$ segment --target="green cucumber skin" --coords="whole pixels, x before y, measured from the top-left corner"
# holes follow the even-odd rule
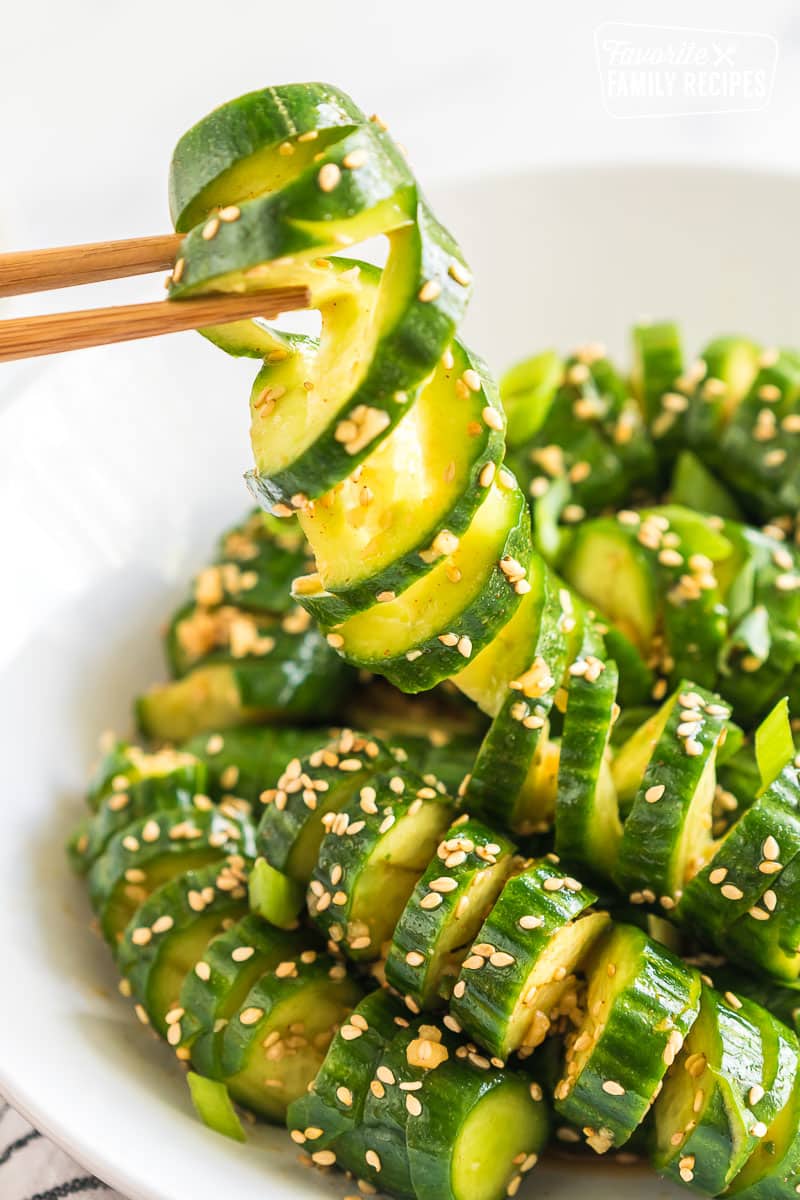
[[[311,1125],[323,1130],[322,1136],[314,1140],[315,1149],[322,1149],[336,1145],[343,1135],[357,1133],[363,1121],[365,1103],[374,1072],[388,1044],[397,1032],[396,1018],[404,1014],[404,1007],[386,991],[378,990],[365,997],[356,1007],[353,1015],[361,1016],[367,1025],[359,1037],[345,1041],[340,1031],[334,1037],[323,1064],[309,1093],[290,1104],[287,1114],[287,1129],[302,1132]],[[348,1090],[351,1103],[345,1104],[337,1094],[342,1087]]]
[[[207,779],[205,765],[199,762],[192,766],[180,768],[167,777],[145,778],[132,783],[125,791],[129,798],[123,808],[115,808],[114,792],[102,799],[97,809],[70,841],[69,852],[73,869],[84,875],[104,851],[112,837],[138,819],[146,817],[167,807],[184,810],[188,814],[195,810],[195,795],[205,795]]]
[[[459,378],[465,370],[476,371],[481,381],[480,391],[471,393],[466,417],[473,416],[480,426],[480,433],[470,440],[472,452],[466,485],[460,490],[449,510],[437,515],[416,545],[394,558],[387,566],[371,574],[359,583],[330,592],[301,596],[303,605],[321,626],[331,627],[372,606],[381,592],[390,592],[399,595],[436,565],[436,559],[426,563],[419,554],[429,549],[437,533],[444,529],[459,537],[465,533],[488,492],[479,483],[481,473],[489,463],[499,468],[503,458],[505,424],[496,386],[484,361],[456,340],[451,348],[455,362],[451,371],[444,374]],[[494,410],[503,423],[500,429],[491,428],[483,422],[482,415],[487,406]]]
[[[197,851],[221,858],[231,854],[239,854],[248,859],[255,859],[255,830],[247,819],[230,817],[217,811],[193,813],[189,819],[183,810],[165,810],[135,822],[112,838],[103,854],[95,862],[88,877],[90,903],[99,917],[102,931],[108,940],[113,936],[106,919],[106,910],[117,888],[124,880],[125,871],[131,868],[142,868],[158,860],[172,859],[176,866],[175,874],[180,873],[181,859]],[[198,836],[173,838],[170,831],[188,821],[198,830]],[[158,834],[151,841],[142,837],[150,821],[158,824]],[[128,848],[123,843],[128,838],[133,838],[138,844],[138,849]]]
[[[796,1039],[763,1009],[747,1000],[739,1000],[739,1008],[704,984],[701,999],[701,1018],[713,1022],[718,1043],[707,1051],[713,1056],[714,1094],[698,1118],[697,1125],[679,1147],[668,1155],[656,1153],[653,1165],[661,1174],[680,1180],[679,1162],[686,1155],[694,1155],[692,1188],[709,1195],[718,1195],[732,1182],[760,1140],[753,1129],[759,1120],[768,1125],[789,1099],[797,1063]],[[764,1093],[755,1104],[749,1098],[751,1089],[757,1085]],[[679,1057],[673,1069],[678,1071],[683,1066]]]
[[[676,879],[674,857],[689,808],[707,761],[714,753],[727,718],[707,713],[708,706],[721,705],[719,697],[684,680],[676,690],[679,696],[693,692],[702,698],[701,725],[694,737],[702,747],[702,754],[689,757],[677,733],[683,707],[679,700],[675,704],[662,734],[653,752],[625,823],[614,878],[620,888],[627,892],[649,888],[659,897],[673,895],[683,887],[683,880]],[[650,803],[645,798],[649,788],[664,785],[665,791],[658,801]],[[722,704],[721,711],[729,712]]]
[[[498,900],[475,938],[475,942],[491,944],[499,952],[511,955],[514,963],[497,968],[487,960],[481,970],[462,969],[457,982],[465,986],[461,993],[457,987],[450,1002],[450,1011],[468,1035],[504,1062],[515,1047],[509,1044],[508,1022],[515,1006],[523,996],[530,974],[556,932],[582,915],[596,900],[596,894],[586,887],[577,892],[566,889],[547,891],[544,886],[547,879],[563,878],[563,867],[542,859],[507,882]],[[530,930],[522,929],[519,924],[520,916],[541,917],[542,925]]]
[[[317,785],[315,807],[310,807],[304,794],[309,789],[297,786],[287,773],[278,778],[275,796],[267,796],[268,801],[258,827],[257,844],[259,851],[275,869],[287,873],[298,882],[308,884],[309,878],[305,865],[294,861],[300,840],[310,838],[317,851],[324,835],[322,817],[325,812],[340,809],[365,784],[375,775],[393,766],[393,759],[389,749],[373,739],[354,734],[346,740],[337,739],[323,748],[319,746],[301,761],[297,780],[306,779]],[[343,771],[338,764],[342,761],[362,763],[360,769]],[[274,802],[279,791],[286,798],[282,808]],[[323,755],[329,755],[333,765],[326,765]],[[317,829],[317,836],[310,835],[312,827]]]
[[[612,1133],[614,1147],[625,1144],[644,1119],[659,1088],[671,1057],[668,1047],[671,1035],[680,1038],[681,1045],[700,1008],[701,976],[634,926],[615,925],[599,951],[601,967],[611,962],[620,970],[616,956],[635,959],[636,971],[621,993],[616,994],[610,1011],[603,1014],[604,1029],[587,1062],[563,1100],[556,1091],[556,1111],[568,1121]],[[625,1089],[622,1096],[608,1094],[602,1085],[611,1079]]]
[[[182,749],[195,755],[204,762],[207,772],[207,793],[215,801],[232,794],[253,804],[257,802],[262,792],[274,783],[290,760],[295,757],[304,758],[319,747],[321,738],[320,729],[271,726],[243,726],[196,735],[182,744]]]
[[[734,922],[756,904],[767,889],[776,887],[782,871],[767,875],[758,868],[764,861],[762,848],[767,838],[773,837],[778,843],[780,864],[785,867],[800,851],[800,809],[798,805],[797,777],[794,768],[786,768],[767,790],[756,798],[731,828],[711,861],[686,885],[676,913],[677,919],[686,926],[700,931],[714,944]],[[722,868],[728,870],[723,884],[736,886],[742,894],[739,899],[723,896],[720,886],[711,883],[710,875]],[[758,940],[761,921],[750,920],[753,938]]]
[[[683,370],[683,354],[679,332],[675,324],[671,322],[637,325],[633,331],[634,347],[637,363],[640,391],[639,399],[646,418],[650,422],[660,413],[662,395],[671,389]]]
[[[220,568],[221,603],[239,605],[249,609],[283,614],[293,605],[292,586],[294,578],[306,570],[313,557],[305,538],[296,522],[286,519],[271,525],[271,520],[259,509],[253,509],[243,521],[225,531],[220,540],[214,566]],[[228,588],[227,576],[230,566],[237,568],[237,589]],[[256,576],[252,586],[244,587],[248,575]]]
[[[443,989],[447,979],[432,977],[432,958],[440,940],[460,919],[458,908],[460,901],[468,895],[470,886],[489,867],[506,860],[506,871],[499,874],[496,887],[485,901],[490,908],[504,882],[514,849],[513,844],[478,820],[471,819],[450,827],[443,840],[451,838],[467,839],[474,844],[474,849],[466,852],[466,862],[449,869],[437,854],[418,882],[397,923],[385,966],[387,982],[403,996],[409,996],[420,1009],[435,1009],[448,998]],[[419,902],[431,892],[430,884],[444,878],[451,880],[458,886],[445,893],[439,892],[441,903],[435,909],[424,909]],[[453,946],[465,946],[462,958],[466,955],[466,942],[472,939],[485,914],[480,913],[472,918],[472,928],[462,928],[461,937]],[[408,964],[407,953],[415,951],[425,953],[424,961],[417,965]],[[492,846],[491,862],[477,852]]]
[[[537,1157],[545,1147],[550,1130],[550,1118],[548,1106],[542,1099],[534,1100],[530,1089],[530,1078],[516,1072],[480,1069],[466,1059],[451,1058],[436,1070],[428,1073],[418,1094],[422,1105],[420,1117],[409,1119],[406,1134],[410,1171],[417,1200],[469,1200],[453,1186],[454,1145],[459,1125],[498,1087],[516,1086],[520,1106],[535,1113],[535,1136],[520,1148],[520,1152]],[[509,1176],[516,1175],[516,1167],[508,1163]]]
[[[240,1006],[244,996],[260,974],[312,944],[308,935],[277,930],[253,914],[248,914],[229,929],[221,933],[210,942],[201,960],[208,966],[210,972],[208,980],[202,979],[192,970],[186,977],[180,994],[180,1007],[186,1011],[181,1020],[181,1045],[190,1049],[192,1065],[197,1072],[209,1078],[220,1080],[224,1078],[220,1058],[223,1030],[215,1030],[216,1021],[228,1019]],[[251,957],[242,962],[232,959],[233,951],[250,947],[254,951]]]
[[[555,684],[543,696],[529,701],[510,687],[508,694],[485,736],[471,769],[465,801],[476,814],[498,822],[502,827],[519,830],[525,822],[525,812],[520,812],[522,787],[543,733],[543,728],[528,729],[514,715],[523,704],[527,716],[535,714],[547,718],[567,663],[567,640],[562,624],[564,615],[555,579],[548,571],[536,572],[534,586],[541,586],[542,593],[540,622],[530,660],[541,658],[548,666]]]
[[[366,812],[360,798],[352,798],[340,810],[340,816],[347,816],[348,826],[356,826],[356,833],[339,834],[333,830],[324,835],[308,892],[309,912],[325,938],[335,943],[344,954],[356,961],[376,959],[382,948],[372,940],[373,932],[351,934],[352,924],[367,925],[370,914],[362,914],[356,910],[355,898],[360,880],[376,861],[382,861],[386,870],[392,865],[381,857],[381,842],[404,820],[413,827],[414,816],[423,808],[439,810],[437,823],[440,835],[452,819],[452,803],[436,792],[436,798],[420,799],[418,793],[432,791],[410,772],[397,770],[391,774],[374,777],[370,784],[376,793],[376,812]],[[405,866],[408,896],[412,893],[416,878],[424,871],[424,863],[415,874]],[[393,779],[403,780],[405,789],[402,794],[395,793],[390,785]],[[351,943],[361,936],[370,936],[369,945],[354,948]],[[331,896],[327,906],[320,906],[321,896]],[[341,904],[334,900],[337,892],[345,896]],[[435,842],[430,848],[430,854],[434,852]],[[395,823],[386,824],[392,816]]]
[[[142,767],[155,766],[156,760],[150,759],[141,748],[123,740],[116,739],[110,747],[104,751],[92,770],[87,791],[87,807],[94,812],[115,790],[128,791],[147,780],[154,794],[158,791],[160,780],[165,780],[161,807],[168,807],[174,783],[197,792],[205,791],[206,781],[203,769],[196,756],[179,758],[166,772],[151,774],[142,771]],[[117,779],[121,785],[123,777],[126,781],[125,787],[114,787]]]
[[[169,206],[174,225],[183,233],[206,214],[192,210],[192,205],[207,187],[234,165],[267,146],[276,145],[310,131],[346,129],[366,121],[365,116],[345,93],[325,82],[267,88],[249,93],[221,106],[197,123],[181,137],[173,153],[169,178]]]
[[[219,1058],[223,1078],[229,1080],[248,1067],[251,1056],[260,1052],[265,1030],[273,1013],[286,1000],[303,996],[304,992],[322,986],[337,1002],[343,1014],[351,1009],[361,998],[361,991],[356,982],[347,976],[330,956],[318,953],[310,962],[303,961],[302,952],[294,959],[295,973],[289,976],[280,975],[277,968],[265,972],[252,987],[237,1011],[230,1018],[223,1032]],[[262,1010],[262,1016],[254,1024],[242,1024],[241,1014],[253,1008]],[[232,1085],[232,1095],[237,1096]]]
[[[499,565],[500,558],[510,557],[524,563],[530,561],[532,550],[529,512],[520,493],[516,514],[497,556],[497,560],[485,578],[478,592],[459,614],[456,624],[459,638],[467,635],[471,641],[473,658],[494,639],[498,632],[514,615],[521,598],[510,585]],[[423,641],[410,644],[402,654],[375,658],[358,657],[344,648],[348,661],[360,667],[378,672],[402,691],[414,693],[427,690],[450,677],[463,663],[457,648],[443,645],[437,635]],[[407,653],[421,651],[421,655],[410,662]]]
[[[600,661],[603,668],[595,680],[578,675],[570,679],[560,752],[555,827],[556,831],[555,848],[557,854],[592,876],[608,877],[616,859],[621,830],[617,812],[605,814],[598,811],[597,796],[614,718],[619,675],[614,661]],[[603,649],[597,636],[589,629],[579,658],[594,657]]]
[[[133,996],[144,1006],[153,1025],[162,1036],[166,1036],[167,1028],[162,1015],[156,1011],[151,994],[151,975],[170,952],[170,940],[200,921],[214,916],[221,931],[227,921],[241,918],[246,911],[246,887],[242,884],[228,892],[217,887],[220,870],[226,864],[224,860],[187,873],[163,885],[150,895],[133,916],[117,949],[117,963],[120,971],[130,982]],[[166,933],[154,933],[146,946],[138,946],[133,939],[136,929],[151,928],[160,917],[170,917],[174,923]],[[189,904],[189,894],[211,887],[214,897],[199,914]],[[177,994],[172,1000],[177,1004]]]

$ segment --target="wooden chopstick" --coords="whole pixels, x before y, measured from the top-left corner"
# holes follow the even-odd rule
[[[242,295],[218,294],[183,300],[163,301],[10,319],[0,322],[0,362],[33,357],[105,344],[139,339],[260,316],[271,319],[283,312],[309,307],[310,298],[308,290],[302,287],[287,287]]]
[[[173,268],[183,234],[170,234],[0,254],[0,298],[85,284]]]

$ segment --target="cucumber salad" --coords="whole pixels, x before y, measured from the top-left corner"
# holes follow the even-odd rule
[[[247,319],[201,331],[225,352],[258,360],[250,401],[254,465],[246,480],[257,507],[226,533],[165,631],[168,678],[135,701],[138,741],[105,735],[82,822],[68,848],[137,1014],[183,1064],[197,1113],[216,1132],[244,1140],[243,1116],[285,1125],[304,1165],[342,1175],[343,1191],[433,1200],[495,1200],[515,1196],[546,1151],[641,1163],[703,1195],[774,1200],[800,1195],[800,797],[795,717],[800,717],[800,353],[725,335],[687,359],[673,323],[637,325],[628,369],[612,364],[601,344],[537,353],[499,381],[457,334],[471,293],[471,273],[450,233],[436,220],[388,127],[328,84],[267,87],[220,107],[180,138],[170,168],[170,205],[182,245],[169,284],[172,299],[302,284],[322,322],[316,338]],[[352,256],[351,246],[380,235],[388,247],[382,269]]]

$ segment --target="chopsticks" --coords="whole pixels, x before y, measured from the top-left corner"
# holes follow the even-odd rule
[[[260,316],[271,319],[286,311],[308,307],[310,297],[307,288],[287,287],[243,294],[211,294],[184,300],[169,300],[10,319],[0,322],[0,362],[155,336]],[[24,294],[137,275],[172,268],[183,237],[178,233],[156,236],[12,253],[0,255],[0,297]]]

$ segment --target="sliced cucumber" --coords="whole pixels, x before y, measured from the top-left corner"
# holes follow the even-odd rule
[[[196,793],[206,790],[206,773],[197,756],[189,749],[176,750],[168,746],[151,753],[137,745],[116,739],[111,735],[111,745],[105,745],[99,761],[93,769],[87,792],[87,802],[90,809],[95,810],[106,800],[117,794],[128,794],[133,787],[147,782],[152,800],[161,799],[161,807],[168,807],[174,788],[180,787]]]
[[[793,1084],[791,1035],[763,1009],[728,992],[724,997],[704,986],[699,1015],[684,1041],[683,1048],[667,1075],[655,1108],[655,1147],[652,1161],[657,1170],[709,1195],[717,1195],[729,1185],[767,1134],[768,1126],[788,1100]]]
[[[307,884],[311,878],[325,831],[326,814],[337,812],[349,801],[380,771],[388,769],[394,762],[389,749],[376,740],[350,730],[344,730],[327,744],[320,744],[303,759],[292,758],[277,780],[277,786],[265,789],[261,798],[266,806],[258,828],[258,848],[270,865],[301,884]]]
[[[133,996],[144,1008],[154,1028],[174,1046],[181,1040],[180,1015],[172,1022],[169,1017],[180,1013],[179,999],[183,982],[213,937],[245,914],[247,897],[245,861],[241,856],[230,856],[220,863],[213,863],[196,870],[191,870],[157,888],[135,912],[125,931],[117,950],[117,961],[121,972],[130,982]]]
[[[288,761],[294,757],[303,757],[319,747],[323,738],[319,729],[243,726],[200,734],[188,740],[182,748],[204,762],[208,773],[207,790],[212,799],[218,800],[227,795],[233,794],[252,803],[279,777]]]
[[[479,821],[461,818],[447,831],[440,853],[436,855],[417,884],[397,923],[385,965],[387,981],[414,1004],[414,1010],[435,1008],[448,998],[461,964],[479,928],[502,888],[512,866],[513,845]]]
[[[375,777],[359,797],[348,801],[328,824],[308,891],[308,909],[325,936],[355,961],[379,958],[384,942],[390,941],[399,917],[451,819],[453,806],[436,790],[407,771],[398,771]]]
[[[309,1149],[320,1150],[337,1145],[341,1136],[356,1133],[363,1120],[365,1103],[376,1068],[389,1043],[397,1032],[396,1018],[404,1012],[403,1005],[382,989],[365,997],[356,1007],[348,1020],[337,1032],[310,1090],[291,1104],[287,1114],[287,1125],[294,1140],[299,1144],[309,1143]]]
[[[222,1084],[190,1071],[187,1076],[191,1097],[196,1111],[201,1120],[211,1129],[238,1142],[246,1142],[246,1137],[240,1120],[231,1102],[227,1088]]]
[[[136,911],[156,888],[189,870],[197,869],[230,855],[238,855],[250,861],[255,858],[254,829],[246,818],[223,814],[219,811],[196,811],[188,815],[185,811],[167,809],[133,823],[112,838],[103,854],[96,860],[89,874],[89,895],[104,937],[113,945],[121,938],[123,931]]]
[[[281,961],[288,961],[314,948],[308,935],[275,929],[257,916],[249,914],[213,938],[198,956],[183,980],[177,1007],[182,1013],[176,1020],[180,1033],[180,1047],[190,1052],[192,1064],[199,1073],[213,1079],[223,1078],[220,1056],[224,1030],[231,1016],[239,1010],[251,988],[267,970],[274,970]]]
[[[716,751],[730,712],[717,696],[684,680],[673,698],[667,702],[668,715],[624,825],[614,877],[621,888],[635,894],[649,893],[653,900],[667,898],[668,907],[677,902],[687,879],[701,868],[712,847],[711,837]]]
[[[602,660],[603,646],[591,624],[585,633],[581,654],[568,668],[570,677],[560,753],[555,818],[555,848],[559,855],[592,876],[609,877],[615,863],[622,834],[617,796],[610,765],[609,741],[617,708],[618,671],[615,662]]]
[[[219,1059],[221,1071],[233,1100],[269,1120],[279,1122],[284,1121],[289,1104],[303,1094],[316,1076],[331,1041],[342,1020],[360,999],[360,988],[333,959],[310,950],[289,957],[264,973],[252,987],[236,1012],[232,1013],[223,1032]]]
[[[589,981],[585,1003],[585,1018],[568,1037],[564,1077],[555,1087],[557,1112],[583,1129],[589,1145],[600,1154],[626,1143],[643,1121],[661,1087],[663,1076],[676,1056],[700,1009],[701,976],[634,926],[617,925],[596,945],[586,967]]]
[[[470,1036],[504,1062],[513,1050],[536,1047],[562,1015],[578,1006],[576,975],[590,947],[608,921],[608,914],[588,911],[596,900],[595,894],[564,873],[558,864],[543,859],[510,879],[479,932],[452,991],[451,1012]]]
[[[638,324],[633,331],[634,362],[632,372],[632,387],[647,420],[651,423],[662,412],[662,400],[664,393],[671,391],[683,372],[683,354],[679,331],[673,322]]]

